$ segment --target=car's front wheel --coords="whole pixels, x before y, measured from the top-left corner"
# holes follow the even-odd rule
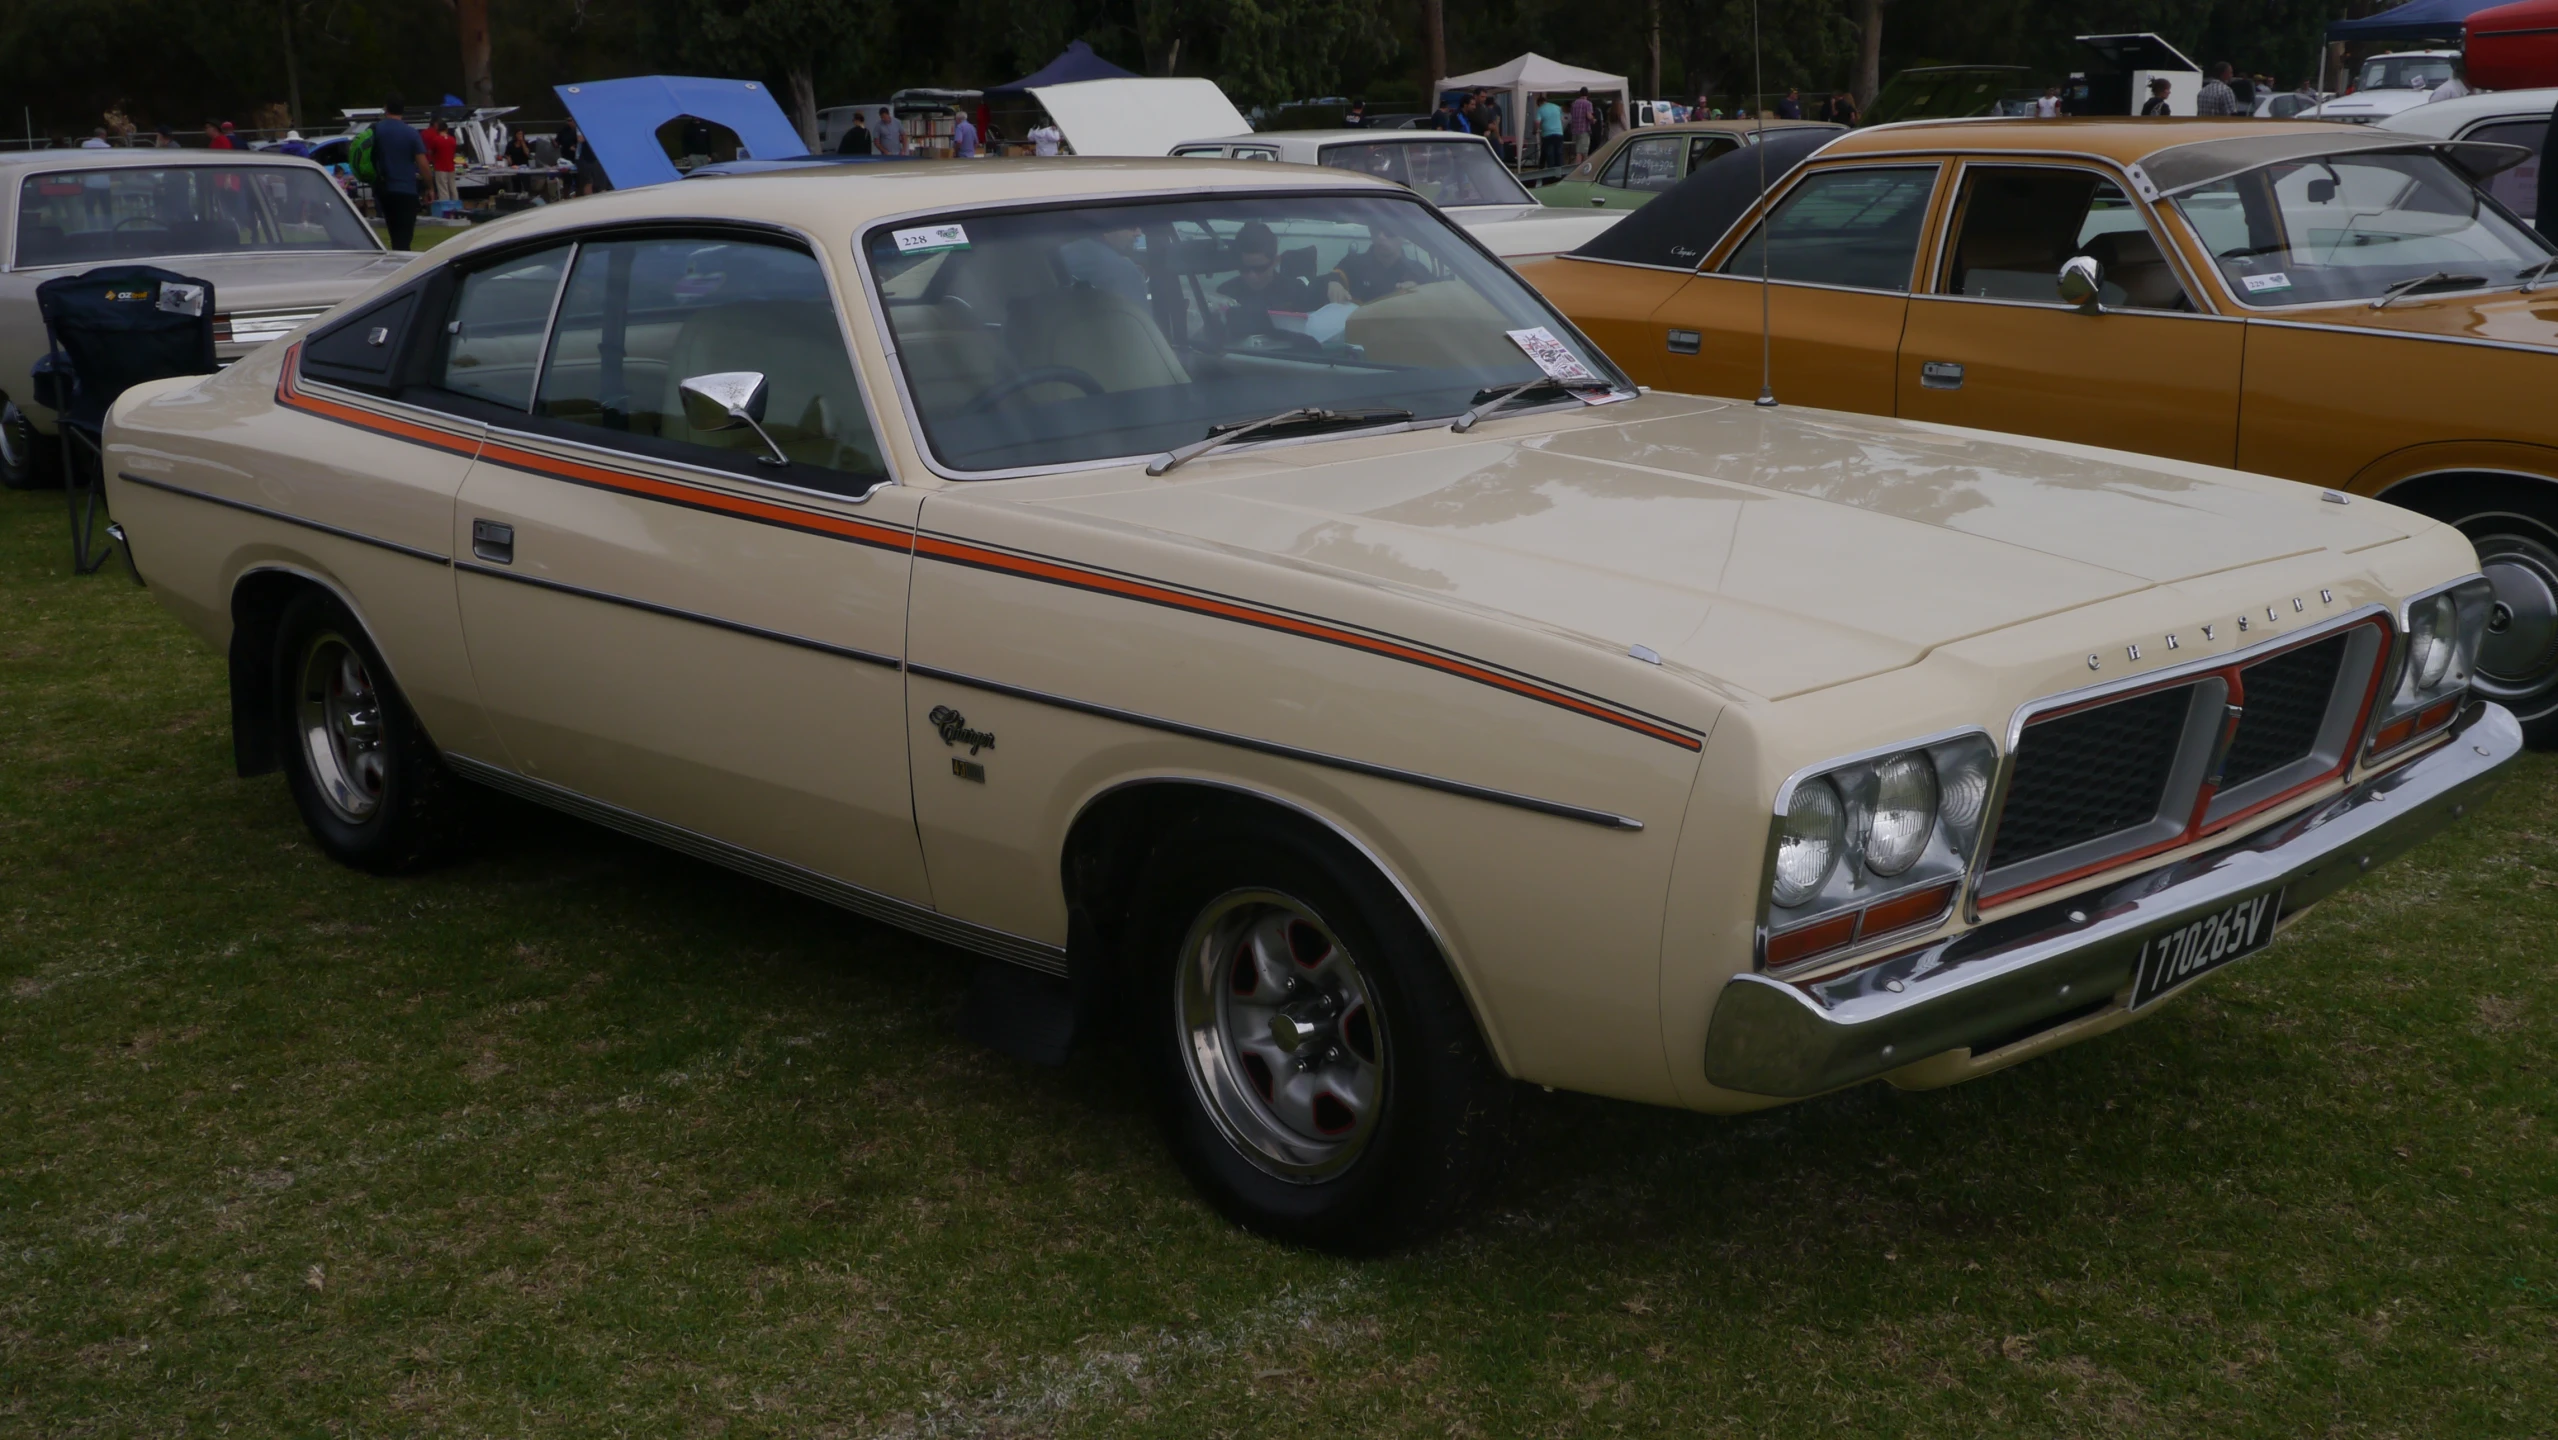
[[[273,673],[276,677],[275,722],[289,787],[305,823],[324,851],[342,863],[383,874],[412,868],[444,854],[457,832],[462,796],[421,727],[403,702],[378,653],[341,601],[314,588],[296,597],[285,609],[278,627]]]
[[[2522,723],[2527,741],[2536,748],[2558,748],[2558,487],[2541,481],[2496,478],[2468,481],[2434,494],[2419,508],[2455,526],[2471,539],[2495,596],[2474,679],[2476,692],[2509,708]]]
[[[59,438],[40,435],[15,402],[0,402],[0,489],[21,490],[60,488],[61,474],[56,448]]]
[[[1371,1252],[1418,1238],[1454,1219],[1491,1169],[1507,1115],[1510,1094],[1427,930],[1374,870],[1339,847],[1275,826],[1187,834],[1159,851],[1140,898],[1133,998],[1149,1038],[1166,1133],[1190,1176],[1222,1210],[1245,1224],[1285,1239],[1337,1250]]]

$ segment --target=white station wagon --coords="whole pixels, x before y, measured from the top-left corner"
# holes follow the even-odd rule
[[[416,865],[452,843],[462,791],[487,785],[646,837],[983,955],[970,1027],[1026,1055],[1100,1034],[1150,1066],[1174,1150],[1229,1214],[1310,1243],[1372,1248],[1465,1214],[1518,1081],[1724,1113],[1881,1080],[1927,1088],[1982,1075],[2123,1025],[2270,942],[2304,909],[2462,814],[2520,748],[2512,717],[2467,692],[2489,598],[2465,538],[2412,512],[2216,468],[1866,417],[1637,392],[1537,294],[1409,190],[1351,172],[1215,162],[1018,162],[771,175],[618,193],[490,225],[223,375],[138,387],[109,419],[110,495],[140,574],[175,615],[228,655],[238,769],[282,772],[320,847],[368,869]],[[1326,336],[1279,324],[1273,256],[1311,250],[1312,271],[1386,278]]]

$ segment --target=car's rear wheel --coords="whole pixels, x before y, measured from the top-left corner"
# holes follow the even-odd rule
[[[278,678],[275,718],[289,786],[305,823],[324,851],[343,863],[383,874],[411,868],[443,855],[459,829],[461,799],[456,784],[402,699],[374,647],[341,601],[313,588],[294,598],[280,618],[273,674]]]
[[[1411,1241],[1453,1220],[1490,1170],[1504,1127],[1510,1094],[1429,934],[1375,870],[1337,846],[1276,826],[1205,830],[1164,845],[1140,889],[1131,995],[1148,1039],[1167,1136],[1192,1179],[1233,1219],[1286,1240],[1364,1253]]]
[[[0,486],[12,490],[60,488],[61,474],[56,448],[59,438],[41,435],[14,402],[0,402]]]
[[[2455,526],[2470,538],[2496,596],[2473,683],[2478,694],[2509,708],[2522,723],[2527,741],[2536,748],[2558,748],[2558,486],[2525,479],[2485,478],[2460,482],[2429,494],[2417,507]]]

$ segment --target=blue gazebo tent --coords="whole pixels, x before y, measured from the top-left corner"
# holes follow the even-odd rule
[[[2332,42],[2397,42],[2441,39],[2457,42],[2462,36],[2464,23],[2470,14],[2501,4],[2504,0],[2414,0],[2370,16],[2333,22],[2327,27],[2326,38]]]
[[[1030,75],[1004,85],[989,88],[983,93],[988,97],[1025,94],[1033,88],[1104,79],[1137,78],[1133,73],[1096,55],[1088,43],[1078,40],[1072,42],[1046,66]]]

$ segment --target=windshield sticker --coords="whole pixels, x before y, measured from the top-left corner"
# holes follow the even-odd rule
[[[2275,272],[2267,274],[2241,277],[2244,286],[2251,294],[2292,289],[2292,282],[2286,272]]]
[[[892,237],[897,250],[901,255],[918,255],[971,248],[962,224],[950,223],[896,231]]]
[[[1582,364],[1564,344],[1544,326],[1507,331],[1507,336],[1549,377],[1568,382],[1600,383],[1599,377]]]

